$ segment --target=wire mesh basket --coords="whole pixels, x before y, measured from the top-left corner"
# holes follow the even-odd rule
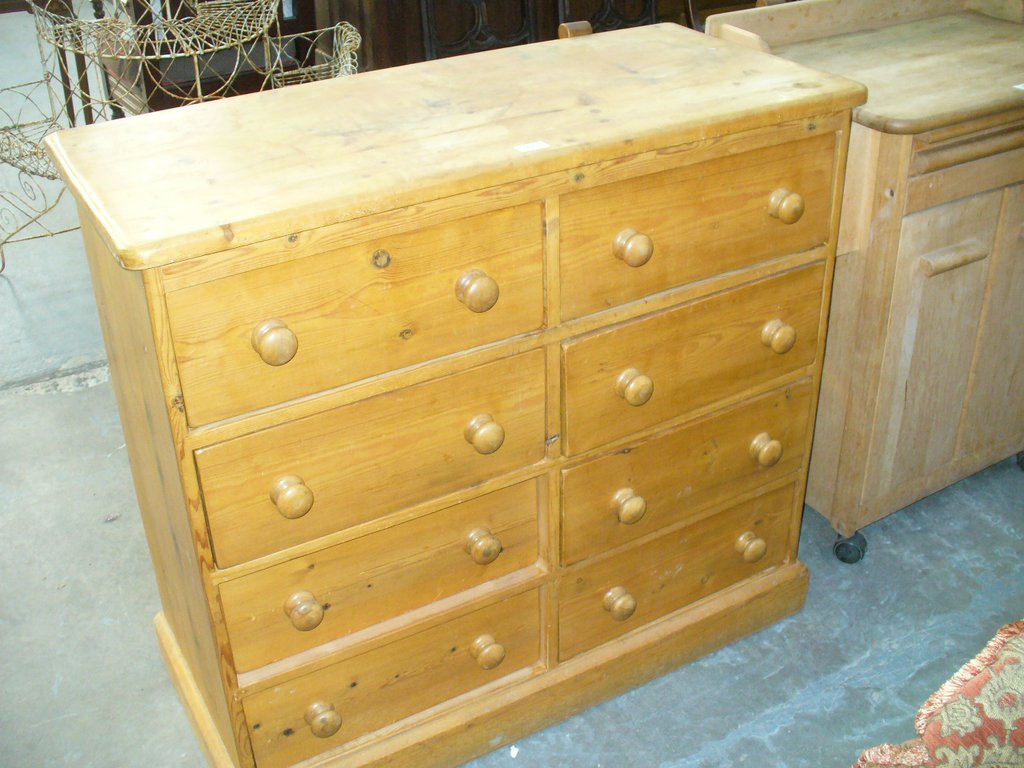
[[[49,224],[47,214],[61,202],[66,188],[58,182],[56,169],[42,145],[42,138],[61,127],[52,116],[46,82],[39,80],[0,89],[0,273],[4,272],[6,265],[5,246],[10,243],[26,241],[66,231],[66,227],[55,227]]]
[[[23,172],[49,179],[57,179],[57,174],[52,162],[40,143],[45,136],[61,127],[53,117],[45,81],[40,80],[6,88],[0,91],[0,162],[11,165]]]
[[[56,130],[164,108],[180,106],[243,93],[355,73],[360,34],[348,23],[300,34],[280,35],[278,16],[281,0],[26,0],[34,18],[44,79],[0,90],[0,163],[14,167],[17,176],[12,190],[0,187],[0,272],[4,271],[3,245],[54,233],[42,224],[42,217],[56,206],[65,191],[60,185],[53,194],[41,180],[57,180],[57,173],[41,142]]]
[[[278,0],[116,0],[100,3],[71,0],[36,0],[32,5],[41,52],[49,76],[55,109],[67,112],[72,125],[112,117],[208,100],[237,93],[244,82],[244,90],[261,90],[269,80],[269,35],[277,18]]]
[[[271,38],[272,67],[271,72],[271,83],[274,88],[353,74],[357,71],[357,50],[361,42],[360,35],[354,27],[345,21],[333,27]]]

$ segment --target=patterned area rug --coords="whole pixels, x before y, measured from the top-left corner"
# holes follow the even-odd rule
[[[866,750],[853,768],[1021,768],[1024,764],[1024,620],[1005,626],[979,655],[967,663],[921,707],[914,722],[919,738],[898,745],[886,744]]]

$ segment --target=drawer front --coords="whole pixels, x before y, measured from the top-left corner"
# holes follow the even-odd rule
[[[170,293],[167,297],[170,326],[189,423],[202,424],[300,397],[388,371],[540,328],[543,322],[542,221],[540,204],[531,204],[460,220],[419,231],[389,237],[235,275]]]
[[[287,766],[367,734],[519,670],[538,665],[540,656],[539,625],[539,600],[536,592],[528,592],[309,674],[246,698],[243,702],[256,761],[260,768]]]
[[[563,471],[562,563],[569,564],[630,542],[665,527],[687,521],[704,510],[790,474],[803,466],[812,387],[809,379],[799,384],[764,396],[753,401],[640,444]]]
[[[237,670],[247,671],[351,633],[537,563],[539,481],[532,480],[322,551],[223,584],[219,591]]]
[[[574,318],[717,274],[819,245],[827,239],[836,137],[830,134],[638,178],[609,184],[567,195],[560,201],[562,319]]]
[[[568,341],[563,346],[563,367],[565,379],[565,451],[576,454],[590,449],[801,369],[814,361],[817,348],[824,266],[816,264],[637,320]]]
[[[560,660],[565,660],[644,625],[785,560],[794,500],[794,486],[786,486],[778,490],[636,547],[621,554],[565,575],[561,584],[559,624],[560,628]]]
[[[359,524],[542,460],[545,454],[544,352],[538,349],[457,374],[365,400],[199,450],[195,453],[216,560],[221,568]]]

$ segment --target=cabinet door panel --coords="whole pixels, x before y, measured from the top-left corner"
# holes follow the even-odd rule
[[[904,484],[916,481],[953,460],[972,362],[1000,203],[1000,192],[965,199],[908,216],[903,221],[878,398],[878,413],[871,443],[865,487],[865,501],[897,490]]]
[[[966,411],[960,452],[965,455],[986,455],[991,457],[1024,449],[1024,308],[1024,183],[1007,190],[996,245],[993,251],[988,298],[983,315],[970,396]]]

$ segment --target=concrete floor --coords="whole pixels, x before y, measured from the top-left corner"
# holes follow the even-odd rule
[[[0,768],[201,766],[203,757],[162,665],[150,622],[159,605],[132,485],[79,236],[73,233],[8,248],[9,269],[0,281],[0,571]],[[911,738],[913,715],[922,702],[1003,624],[1024,617],[1024,473],[1009,459],[868,528],[868,557],[856,566],[841,565],[831,556],[832,533],[824,519],[810,511],[805,517],[800,556],[813,572],[808,603],[803,613],[671,674],[471,764],[472,768],[767,767],[846,768],[867,745]],[[27,14],[0,14],[0,85],[31,77],[31,28]],[[69,204],[55,215],[71,220],[75,213]]]

